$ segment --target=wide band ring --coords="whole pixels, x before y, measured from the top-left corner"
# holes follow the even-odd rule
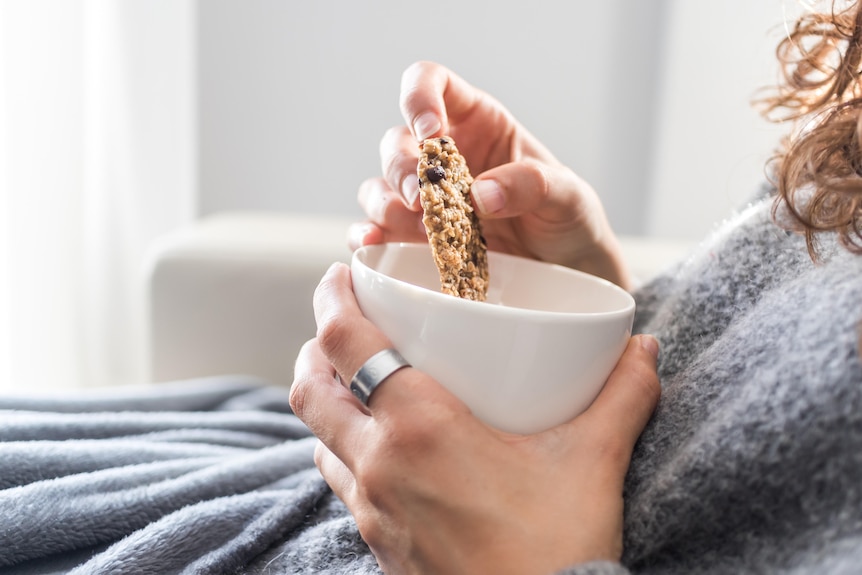
[[[389,348],[376,353],[364,363],[353,377],[350,383],[349,389],[359,400],[362,404],[367,406],[370,396],[379,385],[392,374],[402,368],[411,366],[396,349]]]

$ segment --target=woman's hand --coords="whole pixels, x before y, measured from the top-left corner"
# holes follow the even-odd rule
[[[304,346],[297,361],[290,402],[295,412],[321,440],[315,455],[318,467],[333,491],[345,502],[355,518],[360,532],[386,573],[550,573],[573,564],[600,559],[619,560],[622,543],[623,483],[634,445],[657,404],[660,392],[655,367],[657,344],[650,336],[634,337],[601,393],[588,410],[568,423],[534,436],[516,436],[494,430],[476,419],[467,407],[430,377],[413,368],[400,369],[388,378],[372,395],[365,409],[339,380],[348,381],[369,356],[391,344],[361,313],[351,290],[349,268],[337,263],[326,273],[314,296],[319,336]]]
[[[349,243],[352,249],[366,244],[390,241],[426,241],[418,198],[417,162],[420,142],[427,137],[450,135],[466,159],[475,178],[472,191],[475,206],[483,222],[483,232],[490,249],[557,263],[602,276],[628,289],[631,284],[631,277],[621,258],[618,244],[595,192],[588,184],[561,163],[515,119],[498,101],[440,65],[422,61],[407,68],[402,77],[400,104],[406,125],[387,130],[380,144],[383,177],[363,181],[359,191],[359,202],[369,219],[351,228]]]

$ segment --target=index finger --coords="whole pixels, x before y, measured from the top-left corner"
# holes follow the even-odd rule
[[[418,146],[407,129],[402,126],[388,129],[379,143],[379,151],[383,175],[391,189],[399,191],[405,205],[412,211],[420,211],[421,207],[419,203],[419,182],[417,174],[417,166],[419,154]]]

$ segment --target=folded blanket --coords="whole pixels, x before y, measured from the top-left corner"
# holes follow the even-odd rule
[[[224,377],[142,387],[101,390],[49,397],[0,397],[0,573],[21,574],[73,573],[78,574],[261,573],[380,572],[345,508],[330,492],[311,461],[316,440],[290,411],[286,391],[250,378]]]

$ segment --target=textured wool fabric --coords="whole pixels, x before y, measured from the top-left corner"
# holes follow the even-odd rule
[[[663,393],[659,406],[636,447],[625,487],[624,555],[621,563],[597,562],[566,568],[566,575],[798,573],[858,573],[862,560],[862,366],[858,350],[862,317],[862,257],[851,255],[824,237],[824,261],[813,264],[801,237],[782,231],[770,221],[770,200],[763,197],[725,223],[682,262],[639,290],[636,331],[656,334],[662,346],[659,364]],[[51,398],[0,398],[0,570],[3,574],[203,573],[220,574],[381,573],[345,507],[328,488],[311,462],[315,440],[289,411],[286,392],[242,377]]]
[[[719,574],[762,573],[859,573],[862,565],[862,368],[859,353],[862,318],[862,258],[839,248],[833,238],[823,237],[824,261],[812,263],[802,237],[781,230],[770,220],[771,200],[764,196],[724,224],[685,261],[639,292],[636,331],[656,334],[662,346],[658,370],[664,391],[658,409],[636,446],[626,483],[623,566],[604,563],[569,569],[567,573]]]
[[[91,392],[69,397],[2,397],[0,401],[0,567],[2,573],[229,573],[241,568],[293,530],[302,528],[318,501],[330,495],[311,461],[315,440],[301,422],[288,412],[287,393],[248,378],[217,378],[172,385]]]

